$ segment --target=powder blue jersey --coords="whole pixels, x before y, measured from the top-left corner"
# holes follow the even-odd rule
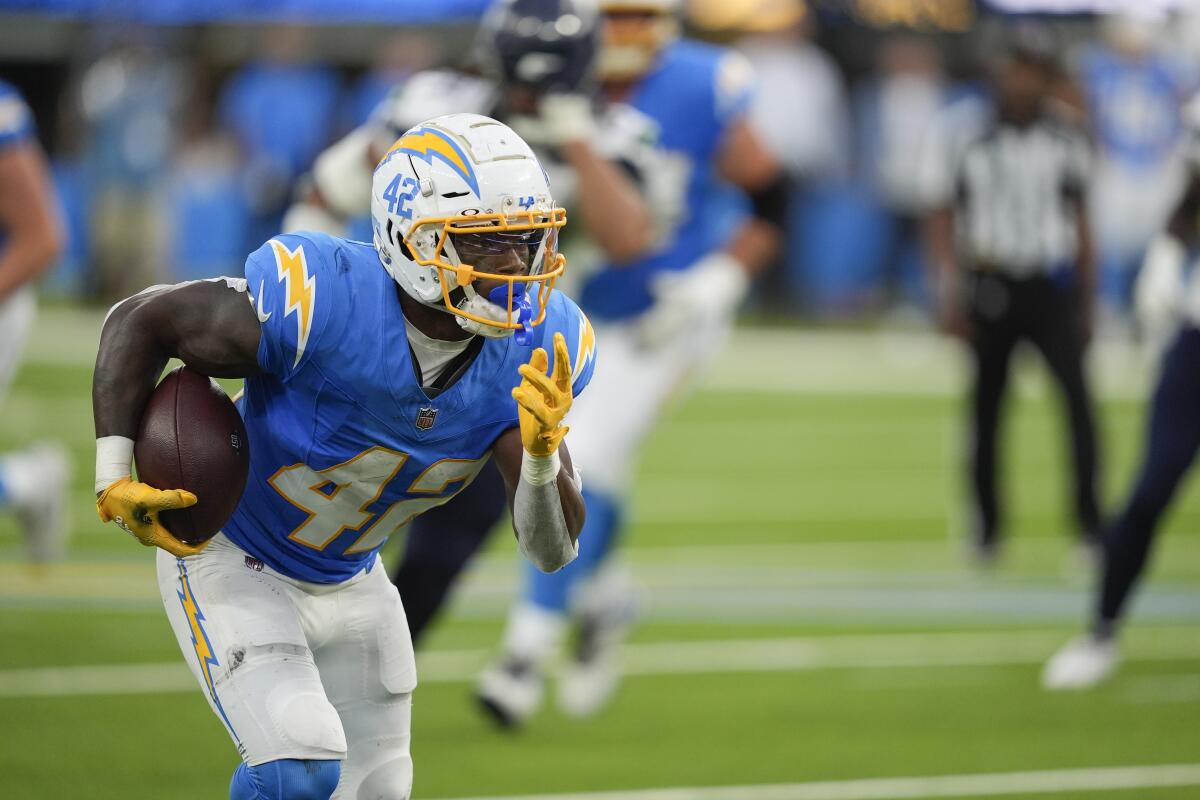
[[[729,232],[730,187],[717,176],[715,159],[729,126],[747,112],[751,96],[750,67],[740,55],[715,46],[679,39],[663,49],[653,70],[642,79],[626,102],[658,124],[657,161],[644,177],[646,195],[665,233],[649,255],[635,262],[601,269],[584,282],[581,305],[595,318],[618,320],[641,314],[654,304],[649,281],[659,271],[685,269],[723,244]]]
[[[345,580],[370,565],[385,540],[419,513],[445,502],[472,480],[485,462],[498,435],[519,424],[511,390],[519,383],[518,366],[528,361],[535,346],[545,347],[553,363],[552,334],[562,331],[571,353],[575,394],[588,385],[594,366],[594,336],[587,320],[573,302],[557,291],[549,296],[545,321],[534,329],[536,341],[523,347],[512,337],[484,340],[478,355],[457,381],[431,399],[422,389],[415,374],[395,282],[384,270],[372,245],[314,233],[299,233],[276,236],[248,258],[245,272],[249,294],[262,325],[258,361],[263,373],[247,380],[240,406],[250,441],[250,472],[243,498],[224,532],[240,547],[280,572],[301,580],[329,583]]]

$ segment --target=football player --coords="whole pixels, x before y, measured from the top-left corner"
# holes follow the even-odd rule
[[[35,318],[33,282],[56,259],[63,246],[62,226],[44,154],[36,140],[32,114],[14,87],[0,80],[0,343],[0,396],[1,400],[15,371],[22,348]],[[21,452],[6,454],[0,459],[0,509],[14,512],[24,534],[27,551],[36,563],[60,556],[67,531],[64,522],[67,462],[60,446],[44,443]]]
[[[1200,448],[1200,414],[1195,401],[1200,394],[1200,275],[1197,271],[1195,254],[1200,242],[1200,97],[1196,97],[1184,111],[1188,128],[1186,154],[1189,167],[1188,184],[1164,231],[1150,244],[1135,289],[1135,307],[1145,332],[1152,335],[1173,327],[1173,337],[1163,356],[1160,374],[1150,407],[1141,467],[1129,498],[1107,531],[1104,542],[1105,558],[1089,631],[1063,647],[1047,664],[1042,675],[1043,686],[1052,690],[1086,689],[1101,682],[1113,672],[1118,662],[1116,637],[1130,595],[1142,576],[1153,540],[1165,512]]]
[[[778,165],[747,121],[752,79],[747,62],[728,50],[679,38],[675,0],[600,0],[605,22],[599,69],[608,100],[628,103],[654,121],[658,130],[655,180],[646,186],[654,211],[667,217],[649,254],[629,263],[608,262],[585,280],[580,298],[592,319],[605,357],[588,398],[572,411],[580,434],[571,442],[587,475],[587,545],[577,563],[550,577],[527,574],[522,597],[510,614],[500,657],[482,675],[477,694],[484,708],[501,724],[518,725],[538,708],[543,691],[545,665],[573,623],[578,636],[558,685],[558,703],[566,713],[582,717],[597,712],[612,697],[618,682],[616,655],[634,614],[631,585],[610,557],[625,522],[625,501],[638,450],[664,407],[702,366],[725,335],[751,278],[774,256],[786,216],[788,188]],[[750,213],[730,230],[725,221],[731,183],[747,194]]]
[[[653,232],[649,208],[642,198],[636,181],[646,164],[647,142],[656,134],[652,122],[627,106],[599,103],[595,95],[595,58],[600,38],[595,0],[501,0],[490,9],[481,26],[471,71],[436,69],[417,73],[391,91],[369,121],[320,154],[283,223],[284,230],[324,230],[339,236],[368,212],[366,200],[371,170],[385,148],[403,132],[422,119],[449,113],[481,113],[509,123],[536,151],[551,177],[560,204],[575,206],[583,226],[605,256],[624,262],[642,255],[650,245]]]
[[[321,155],[285,222],[285,229],[317,229],[336,234],[355,225],[354,220],[367,212],[368,194],[358,188],[367,185],[376,150],[420,119],[450,110],[485,113],[511,124],[533,147],[554,185],[556,201],[577,216],[563,245],[576,273],[580,264],[600,258],[622,264],[643,254],[653,241],[653,220],[644,198],[646,183],[655,181],[657,124],[628,105],[604,102],[597,95],[595,65],[600,43],[599,13],[593,0],[503,0],[488,10],[475,44],[478,74],[449,69],[425,70],[392,91],[365,126],[356,130]],[[403,556],[392,576],[402,598],[414,644],[418,645],[454,580],[505,512],[505,486],[491,463],[452,505],[435,509],[413,521],[406,538]]]
[[[230,785],[230,798],[409,798],[412,778],[409,738],[415,662],[400,599],[379,562],[378,551],[396,529],[457,493],[494,457],[505,485],[519,547],[538,569],[555,571],[575,558],[585,507],[566,447],[562,419],[594,371],[593,331],[576,305],[552,287],[566,265],[556,246],[566,213],[552,201],[546,174],[528,145],[507,126],[479,114],[452,114],[427,121],[402,135],[386,152],[370,184],[373,246],[316,233],[279,234],[248,257],[244,277],[154,287],[113,307],[103,327],[93,385],[97,446],[97,511],[158,551],[159,590],[170,622],[199,687],[243,758]],[[246,378],[239,406],[249,437],[250,475],[234,516],[206,546],[185,546],[159,523],[160,511],[193,505],[197,498],[183,489],[159,491],[129,478],[140,412],[170,356],[208,375]]]

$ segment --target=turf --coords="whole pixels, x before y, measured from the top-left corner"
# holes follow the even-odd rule
[[[717,672],[691,662],[632,676],[611,710],[586,723],[565,719],[551,705],[515,737],[494,731],[474,712],[466,679],[441,680],[428,661],[414,709],[415,797],[438,798],[678,786],[689,787],[1200,762],[1200,493],[1189,483],[1169,517],[1127,644],[1130,659],[1113,682],[1091,693],[1048,696],[1037,687],[1038,662],[1077,629],[1088,604],[1087,573],[1073,561],[1057,399],[1035,380],[1032,390],[1014,392],[1005,447],[1010,537],[998,574],[980,577],[965,566],[961,541],[961,404],[953,394],[830,389],[818,392],[705,388],[672,410],[649,444],[635,482],[629,558],[643,586],[646,621],[633,639],[639,648],[691,643],[726,657],[767,642],[840,654],[838,664]],[[39,574],[24,567],[16,527],[0,519],[0,798],[223,798],[237,756],[199,693],[184,685],[162,692],[29,696],[14,669],[154,663],[182,674],[182,660],[159,607],[150,554],[93,517],[91,482],[90,360],[95,318],[51,316],[3,407],[0,447],[49,436],[64,439],[79,464],[71,495],[75,531],[68,563]],[[498,637],[515,564],[510,537],[496,536],[427,646],[435,653],[483,658]],[[1107,505],[1117,503],[1135,468],[1144,408],[1134,391],[1101,402]],[[1046,799],[1181,800],[1200,794],[1194,787],[1023,795]],[[939,662],[942,644],[913,649],[922,636],[980,637],[973,665]],[[865,346],[862,361],[841,366],[869,383],[880,356]],[[803,336],[784,371],[810,368]],[[925,366],[932,385],[945,376],[937,363]],[[898,653],[917,662],[909,667],[888,660]]]

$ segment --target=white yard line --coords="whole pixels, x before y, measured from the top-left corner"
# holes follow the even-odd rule
[[[1200,786],[1200,763],[1169,765],[1116,767],[912,777],[905,777],[740,786],[652,789],[641,790],[463,798],[455,800],[915,800],[921,798],[953,798],[1074,792]]]
[[[1060,633],[1049,631],[859,635],[665,642],[628,645],[624,657],[625,673],[634,676],[808,671],[831,669],[884,669],[944,667],[985,667],[1039,664],[1064,640]],[[0,697],[155,694],[195,690],[195,683],[182,660],[171,662],[0,670]],[[419,655],[419,675],[423,684],[472,682],[490,654],[487,649],[431,651]],[[1200,637],[1161,634],[1132,642],[1126,661],[1200,661]]]

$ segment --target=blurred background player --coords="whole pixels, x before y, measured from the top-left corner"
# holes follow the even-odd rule
[[[522,595],[510,614],[500,657],[482,674],[477,694],[484,708],[503,725],[519,725],[540,706],[547,660],[557,652],[572,622],[577,638],[559,683],[558,703],[566,713],[581,717],[600,710],[618,686],[617,652],[634,614],[631,584],[610,556],[625,524],[624,509],[638,449],[665,406],[721,343],[753,274],[768,263],[776,251],[786,215],[788,187],[775,159],[749,124],[752,72],[743,58],[720,48],[680,38],[674,0],[601,0],[605,21],[599,68],[606,98],[630,104],[657,122],[659,150],[647,194],[661,220],[659,237],[649,256],[631,262],[605,264],[585,280],[579,298],[593,322],[605,366],[598,369],[590,402],[575,405],[572,424],[598,427],[578,436],[589,512],[579,561],[555,575],[527,575]],[[729,221],[730,184],[748,193],[749,214]]]
[[[982,566],[993,562],[998,553],[1002,516],[997,486],[997,439],[1012,354],[1019,343],[1027,340],[1040,351],[1062,391],[1069,419],[1075,485],[1074,502],[1081,540],[1091,550],[1097,546],[1100,526],[1096,492],[1096,443],[1092,407],[1084,371],[1084,352],[1091,336],[1095,271],[1086,195],[1090,177],[1089,148],[1084,135],[1050,108],[1050,93],[1058,76],[1054,41],[1045,28],[1024,26],[1009,31],[1006,51],[992,75],[993,98],[982,108],[960,106],[948,113],[935,157],[929,158],[928,188],[935,207],[928,221],[929,247],[941,328],[967,343],[973,360],[969,454],[974,506],[970,529],[975,555]]]
[[[1103,681],[1117,666],[1116,635],[1130,595],[1143,573],[1152,543],[1164,515],[1200,447],[1200,275],[1196,272],[1195,253],[1200,241],[1200,98],[1193,99],[1187,110],[1188,139],[1187,156],[1189,166],[1187,184],[1164,231],[1151,243],[1136,286],[1135,300],[1140,321],[1148,331],[1171,325],[1176,332],[1162,360],[1160,376],[1150,405],[1140,470],[1130,495],[1104,536],[1105,559],[1089,632],[1065,646],[1047,665],[1041,680],[1047,689],[1084,689]]]
[[[1163,228],[1180,191],[1181,168],[1180,157],[1182,126],[1180,110],[1194,86],[1194,76],[1183,60],[1168,51],[1163,40],[1164,25],[1146,10],[1139,13],[1132,9],[1105,19],[1100,27],[1101,39],[1084,48],[1078,69],[1096,149],[1090,213],[1096,238],[1100,296],[1109,310],[1123,314],[1129,309],[1133,283],[1150,240]]]
[[[354,220],[368,211],[369,197],[360,187],[369,186],[374,165],[398,135],[422,119],[446,112],[470,111],[494,115],[513,124],[536,151],[560,203],[575,215],[562,244],[576,270],[598,257],[620,263],[637,257],[652,243],[652,217],[638,186],[649,174],[657,125],[627,105],[601,103],[596,94],[595,63],[599,42],[599,19],[593,0],[504,0],[492,7],[479,33],[475,58],[482,75],[453,70],[431,70],[414,75],[383,102],[370,120],[320,155],[299,202],[288,211],[285,230],[314,229],[335,233],[354,227]],[[442,605],[453,581],[506,511],[505,489],[496,466],[490,462],[463,492],[462,501],[429,510],[411,524],[403,556],[392,575],[403,601],[414,643],[418,643]]]
[[[11,381],[36,314],[33,283],[58,256],[64,243],[57,206],[43,152],[36,140],[32,114],[13,86],[0,80],[0,399]],[[37,562],[61,556],[66,530],[64,523],[67,464],[63,451],[57,445],[40,444],[22,452],[0,456],[0,508],[15,513],[22,528],[28,553]]]

